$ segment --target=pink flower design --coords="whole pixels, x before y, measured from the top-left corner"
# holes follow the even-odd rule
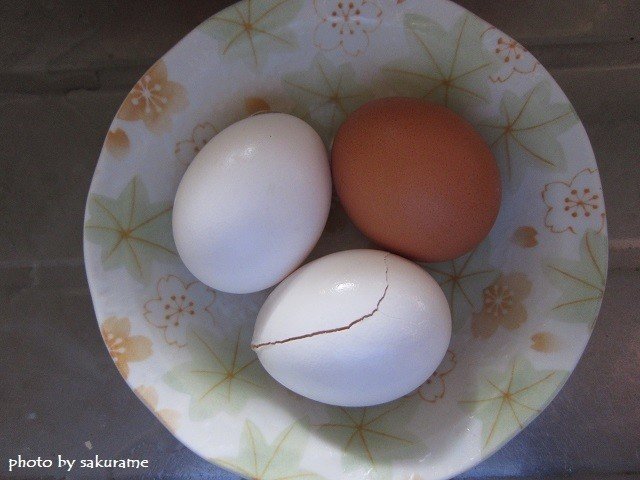
[[[477,338],[489,338],[496,332],[501,325],[507,329],[511,330],[519,328],[528,318],[523,302],[528,296],[531,290],[531,283],[523,273],[514,273],[509,275],[501,275],[494,283],[483,290],[483,307],[481,311],[472,315],[472,335]]]
[[[192,132],[192,136],[185,140],[177,142],[174,153],[180,164],[189,165],[198,152],[219,132],[214,125],[208,122],[204,122],[195,126]]]
[[[191,322],[207,323],[216,321],[208,308],[215,302],[216,292],[197,281],[188,283],[173,275],[168,275],[159,279],[157,285],[157,296],[144,304],[144,316],[148,322],[157,328],[163,330],[164,337],[167,344],[182,347],[187,344],[185,322]]]
[[[101,332],[111,357],[122,376],[126,379],[130,372],[129,363],[142,361],[148,358],[152,355],[152,343],[150,339],[141,335],[131,335],[131,321],[127,318],[109,317],[102,323]]]
[[[482,33],[482,39],[485,46],[488,49],[496,56],[498,67],[498,71],[494,75],[490,75],[490,79],[495,83],[503,83],[510,79],[513,75],[518,74],[524,75],[533,73],[539,64],[535,58],[519,43],[503,34],[493,26]]]
[[[317,48],[326,51],[334,50],[340,48],[349,55],[357,56],[363,53],[369,45],[369,36],[381,23],[382,10],[375,0],[340,0],[336,1],[314,0],[314,6],[317,14],[321,20],[314,32],[314,43]]]
[[[602,194],[598,181],[597,170],[588,168],[579,172],[569,182],[553,182],[545,185],[542,195],[543,200],[547,207],[547,211],[544,224],[551,232],[560,233],[567,231],[574,233],[583,233],[588,230],[601,231],[605,223],[605,216],[602,199]]]
[[[177,113],[185,110],[188,104],[185,88],[180,84],[170,80],[165,62],[160,60],[150,68],[136,84],[126,97],[116,116],[124,121],[136,121],[141,120],[150,131],[157,134],[161,134],[170,130],[172,125],[171,117]]]
[[[457,362],[455,353],[448,349],[443,360],[436,370],[425,383],[420,386],[412,395],[418,395],[420,399],[428,403],[434,403],[445,396],[446,390],[445,378],[455,367]]]

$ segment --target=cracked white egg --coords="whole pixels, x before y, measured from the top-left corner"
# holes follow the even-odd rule
[[[265,289],[279,282],[300,265],[318,241],[328,217],[331,199],[331,179],[327,152],[319,135],[304,121],[288,114],[270,113],[253,116],[238,122],[223,130],[202,148],[188,168],[180,182],[174,202],[172,222],[174,239],[180,258],[193,275],[208,286],[228,293],[248,293]]]
[[[451,335],[451,319],[449,305],[440,287],[432,277],[416,264],[396,255],[376,250],[349,250],[328,255],[301,267],[279,284],[269,296],[258,314],[251,345],[263,366],[274,379],[298,394],[323,403],[349,407],[375,405],[393,400],[411,392],[425,382],[438,366],[447,350]]]

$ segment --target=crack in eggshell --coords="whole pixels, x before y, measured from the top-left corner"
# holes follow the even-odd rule
[[[389,282],[388,278],[389,268],[387,261],[388,255],[384,256],[385,270],[385,288],[382,295],[377,302],[375,308],[370,312],[356,319],[344,326],[331,329],[317,331],[280,340],[260,343],[251,345],[252,350],[256,350],[263,347],[287,343],[294,341],[337,332],[349,330],[350,328],[366,319],[371,317],[379,311],[382,302],[386,296],[389,288]]]

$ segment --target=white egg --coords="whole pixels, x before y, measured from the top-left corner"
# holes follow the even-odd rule
[[[251,345],[265,369],[281,384],[299,394],[317,401],[340,406],[368,406],[390,401],[409,393],[425,382],[438,366],[447,350],[451,334],[451,317],[446,297],[435,280],[417,265],[399,256],[375,250],[351,250],[328,255],[301,267],[287,278],[270,294],[258,315]]]
[[[180,258],[195,277],[212,288],[231,293],[249,293],[267,288],[281,281],[305,259],[321,235],[329,212],[331,197],[331,179],[327,153],[320,137],[307,123],[291,115],[272,113],[254,116],[235,123],[221,132],[202,148],[187,170],[178,187],[173,210],[173,234]]]

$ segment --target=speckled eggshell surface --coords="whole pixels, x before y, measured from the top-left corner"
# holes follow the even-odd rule
[[[374,250],[349,250],[328,255],[300,268],[281,283],[270,295],[258,314],[252,344],[263,366],[280,383],[299,394],[324,403],[345,406],[366,406],[388,402],[411,392],[425,381],[437,367],[447,350],[451,335],[451,318],[447,301],[438,284],[422,269],[413,263],[396,255]]]
[[[395,97],[370,101],[351,114],[339,129],[332,147],[332,171],[335,188],[348,215],[361,231],[383,248],[414,259],[432,262],[450,260],[469,252],[487,236],[498,214],[501,198],[500,176],[496,162],[487,144],[468,122],[447,107],[418,99]]]

